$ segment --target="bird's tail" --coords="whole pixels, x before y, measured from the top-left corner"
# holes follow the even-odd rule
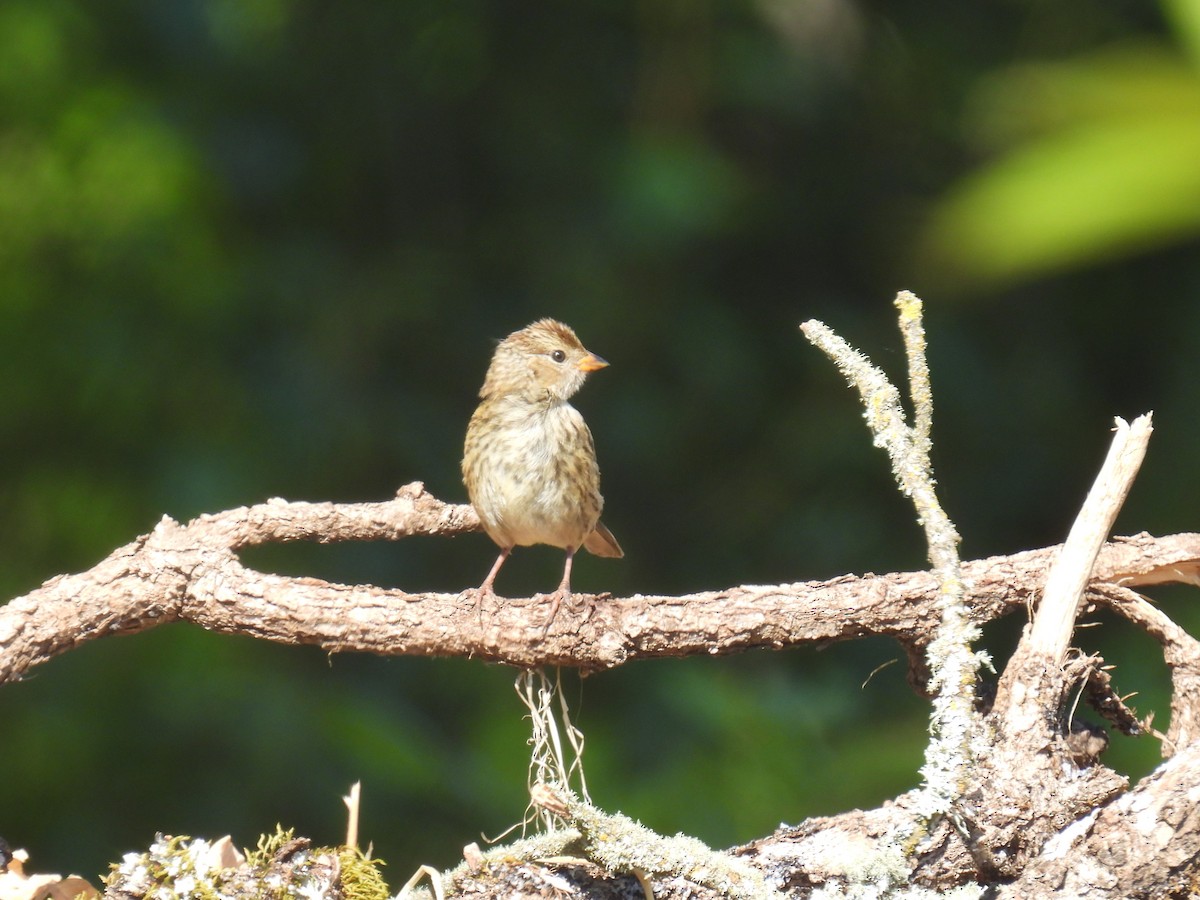
[[[623,551],[616,539],[606,526],[602,522],[598,522],[594,531],[584,540],[584,547],[592,554],[600,557],[619,558],[624,556]]]

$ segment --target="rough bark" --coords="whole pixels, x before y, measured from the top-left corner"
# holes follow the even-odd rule
[[[539,634],[547,605],[545,596],[487,601],[477,614],[475,593],[417,593],[260,572],[243,566],[237,552],[251,545],[287,541],[393,540],[416,536],[455,536],[479,529],[471,507],[441,503],[415,481],[385,503],[344,504],[271,501],[178,523],[166,517],[149,533],[122,547],[84,573],[54,577],[35,590],[0,607],[0,683],[16,680],[55,656],[104,635],[137,633],[169,622],[186,621],[216,632],[243,634],[283,643],[386,655],[469,656],[516,666],[565,665],[600,671],[637,658],[723,654],[889,634],[917,653],[927,644],[936,623],[938,582],[930,572],[848,575],[828,580],[774,585],[745,585],[678,596],[576,594],[543,641]],[[1160,622],[1153,635],[1163,642],[1187,638],[1155,610],[1113,590],[1173,582],[1200,583],[1200,533],[1154,537],[1145,533],[1108,542],[1098,558],[1087,599],[1144,624]],[[973,618],[983,623],[1031,605],[1058,546],[964,563],[963,573]]]
[[[920,788],[876,809],[805,822],[726,853],[714,851],[692,838],[658,836],[622,815],[603,812],[557,783],[532,785],[531,800],[556,828],[538,837],[485,853],[465,847],[463,864],[449,873],[426,872],[438,892],[485,897],[602,897],[651,893],[660,898],[883,897],[927,889],[958,896],[1136,898],[1195,896],[1200,884],[1200,644],[1134,589],[1173,582],[1200,585],[1200,533],[1106,539],[1146,451],[1151,416],[1118,424],[1110,453],[1064,545],[962,564],[957,533],[937,498],[930,456],[932,404],[919,297],[903,291],[896,299],[909,365],[911,423],[897,390],[879,369],[819,321],[801,327],[860,393],[874,443],[887,451],[896,478],[925,531],[932,571],[843,577],[824,582],[743,586],[682,596],[577,596],[544,636],[546,597],[480,602],[478,592],[417,594],[257,572],[241,564],[238,551],[263,542],[396,539],[418,535],[456,535],[479,528],[470,508],[440,503],[415,482],[384,504],[267,503],[178,523],[168,519],[83,574],[59,577],[0,609],[0,683],[16,680],[36,666],[93,638],[184,620],[212,630],[340,651],[478,657],[522,667],[561,665],[599,671],[641,657],[709,655],[882,635],[894,637],[909,653],[911,681],[931,698],[930,734]],[[1115,727],[1133,733],[1149,729],[1116,696],[1100,659],[1069,651],[1077,618],[1105,606],[1159,640],[1172,675],[1171,717],[1159,770],[1132,787],[1100,762],[1106,741],[1101,731],[1075,720],[1072,698],[1079,696]],[[975,678],[983,659],[973,648],[979,625],[1016,610],[1036,612],[988,701]],[[147,895],[137,877],[109,881],[110,897]]]
[[[167,520],[85,572],[56,578],[0,608],[0,681],[14,681],[59,653],[106,635],[142,631],[166,622],[188,621],[211,630],[342,651],[480,657],[520,666],[567,664],[602,670],[641,657],[723,653],[888,634],[918,653],[937,626],[939,582],[928,572],[846,576],[822,582],[741,586],[677,597],[581,597],[562,613],[544,641],[538,639],[546,604],[540,597],[509,600],[476,613],[474,592],[417,594],[258,572],[241,565],[238,550],[270,541],[395,539],[420,535],[458,535],[478,528],[470,507],[443,504],[414,482],[388,502],[373,504],[266,503],[201,517],[184,525]],[[1200,533],[1156,537],[1144,533],[1107,542],[1099,552],[1084,597],[1085,606],[1107,607],[1158,639],[1174,678],[1170,728],[1164,740],[1165,765],[1131,789],[1090,755],[1079,756],[1069,742],[1064,702],[1097,670],[1098,661],[1069,656],[1064,664],[1013,658],[1004,671],[1021,673],[1022,705],[1001,695],[988,720],[990,751],[982,757],[958,820],[936,820],[902,862],[904,879],[940,889],[968,884],[1006,884],[999,896],[1069,896],[1087,887],[1100,897],[1161,897],[1163,886],[1193,883],[1200,830],[1200,777],[1200,645],[1134,589],[1172,582],[1200,584]],[[880,837],[894,833],[908,814],[909,794],[877,810],[850,812],[783,830],[735,851],[760,869],[774,890],[803,897],[812,886],[852,885],[876,859]],[[1052,547],[963,564],[970,615],[979,623],[1029,608],[1060,548]],[[719,896],[710,887],[678,877],[656,881],[658,896]],[[1102,687],[1095,698],[1120,722],[1122,705]],[[483,889],[501,870],[495,868],[459,884]],[[1035,711],[1035,724],[1012,716],[1015,706]]]

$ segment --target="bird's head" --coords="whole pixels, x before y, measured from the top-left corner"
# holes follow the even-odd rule
[[[608,363],[585,348],[570,327],[547,317],[511,334],[499,343],[490,364],[480,396],[485,397],[501,394],[514,394],[533,401],[548,399],[567,400],[581,388],[588,373],[606,367]]]

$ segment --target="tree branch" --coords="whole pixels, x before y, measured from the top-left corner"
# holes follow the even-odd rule
[[[1144,458],[1152,431],[1151,414],[1146,414],[1135,420],[1132,426],[1119,417],[1116,421],[1116,433],[1102,468],[1078,515],[1059,556],[1050,570],[1029,638],[1029,650],[1061,663],[1069,645],[1077,611],[1097,556],[1109,534]]]
[[[980,630],[969,614],[958,548],[960,536],[938,499],[930,454],[933,401],[927,359],[921,299],[904,290],[895,299],[908,359],[910,396],[913,404],[913,424],[908,426],[899,393],[883,372],[823,324],[812,319],[801,326],[805,336],[828,355],[860,395],[874,443],[886,450],[901,491],[911,499],[926,536],[929,558],[939,583],[938,602],[939,619],[925,648],[933,699],[930,728],[931,738],[921,772],[925,784],[914,797],[915,820],[898,828],[896,839],[907,846],[927,834],[935,818],[953,811],[968,777],[973,755],[985,746],[975,700],[976,671],[987,658],[971,650]],[[921,671],[922,660],[910,649],[910,673]]]
[[[570,665],[589,670],[608,669],[637,658],[717,654],[851,639],[871,634],[889,635],[910,646],[922,646],[938,620],[938,580],[929,572],[839,577],[826,581],[771,585],[745,585],[679,596],[634,595],[622,598],[580,595],[542,642],[539,638],[543,598],[517,598],[484,605],[482,618],[475,616],[473,594],[416,593],[258,572],[241,564],[236,549],[273,540],[393,540],[421,535],[460,535],[478,528],[469,506],[443,504],[414,482],[405,486],[391,502],[363,504],[289,503],[279,500],[200,517],[182,526],[165,517],[151,533],[137,538],[85,572],[53,578],[41,587],[0,607],[0,683],[16,680],[58,654],[105,635],[138,633],[169,622],[186,621],[217,632],[249,635],[283,643],[376,654],[476,657],[518,666]],[[1097,562],[1092,583],[1132,587],[1171,582],[1200,583],[1200,533],[1155,538],[1144,534],[1106,544]],[[964,563],[963,578],[973,621],[986,622],[1023,607],[1037,594],[1057,547]],[[1096,594],[1097,602],[1111,602],[1112,594]]]
[[[958,559],[958,536],[937,500],[929,455],[932,408],[918,298],[903,292],[897,299],[908,357],[914,424],[907,424],[898,392],[875,367],[820,323],[805,323],[805,333],[830,354],[863,396],[868,421],[925,528],[933,570],[776,585],[747,585],[681,596],[577,596],[543,637],[545,595],[476,605],[477,593],[414,593],[259,572],[244,565],[237,554],[247,546],[286,541],[396,540],[417,535],[454,536],[479,529],[471,508],[442,503],[413,482],[384,504],[289,503],[279,499],[179,523],[169,519],[83,573],[58,577],[0,608],[0,683],[14,681],[56,655],[100,636],[141,632],[164,622],[185,621],[213,630],[338,651],[476,657],[520,666],[565,665],[598,671],[642,657],[709,655],[882,635],[895,637],[914,659],[929,659],[930,686],[936,690],[925,786],[881,807],[803,823],[735,851],[755,869],[689,840],[664,839],[561,793],[546,795],[572,823],[571,839],[610,872],[630,868],[661,897],[696,897],[761,894],[917,885],[944,890],[959,886],[974,897],[983,884],[999,887],[1000,896],[1051,897],[1061,889],[1097,897],[1142,897],[1163,886],[1181,890],[1198,878],[1200,747],[1200,645],[1134,589],[1172,582],[1200,585],[1200,533],[1105,539],[1145,450],[1149,419],[1123,427],[1066,545],[965,563]],[[1097,658],[1067,652],[1076,616],[1095,604],[1110,608],[1159,640],[1173,676],[1171,724],[1162,749],[1170,759],[1130,791],[1122,777],[1099,764],[1091,738],[1072,746],[1068,690],[1086,684],[1090,702],[1122,727],[1140,727],[1112,690]],[[1045,590],[1038,617],[1003,672],[990,713],[972,695],[977,658],[970,646],[980,624],[1035,604]],[[492,856],[457,873],[465,880],[494,878],[509,857]],[[630,836],[634,851],[602,846],[617,832]],[[672,874],[690,865],[694,879]]]

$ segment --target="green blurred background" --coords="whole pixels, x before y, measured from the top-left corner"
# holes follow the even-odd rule
[[[55,574],[83,570],[166,515],[180,519],[265,499],[374,500],[417,478],[443,499],[461,502],[460,443],[494,340],[544,314],[562,318],[611,363],[577,398],[597,437],[610,525],[628,552],[623,562],[580,558],[574,584],[585,591],[672,592],[924,566],[922,537],[862,424],[856,400],[796,326],[818,316],[899,377],[904,361],[890,300],[904,287],[925,298],[937,413],[936,460],[943,497],[972,558],[1061,540],[1106,449],[1112,417],[1155,410],[1156,438],[1117,530],[1196,530],[1200,301],[1200,4],[1006,2],[894,4],[848,0],[319,3],[312,0],[4,0],[0,23],[0,598],[23,594]],[[253,842],[278,821],[325,843],[344,835],[343,793],[363,779],[362,834],[388,862],[394,888],[419,864],[452,865],[464,843],[504,830],[523,811],[527,729],[508,669],[474,662],[333,656],[175,627],[90,644],[0,689],[0,835],[32,852],[35,868],[94,875],[160,830]],[[904,684],[904,668],[894,643],[876,640],[775,654],[641,663],[572,684],[593,798],[657,828],[729,846],[806,817],[876,803],[914,785],[926,734],[926,707]],[[422,590],[477,586],[495,555],[483,535],[453,540],[260,550],[248,561],[278,571]],[[1153,642],[1106,618],[1078,639],[1117,663],[1116,683],[1165,728],[1168,676]],[[520,551],[499,579],[501,594],[524,595],[556,584],[562,554],[545,548]],[[1159,758],[1155,741],[1117,739],[1108,760],[1137,778]],[[1200,632],[1194,592],[1162,593],[1167,612]],[[1003,660],[1020,622],[990,626],[986,643]]]

